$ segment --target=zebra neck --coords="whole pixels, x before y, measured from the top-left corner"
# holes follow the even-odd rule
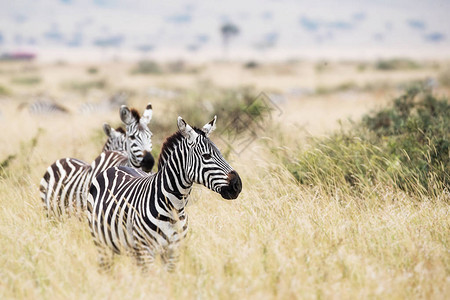
[[[127,155],[128,157],[126,164],[127,167],[131,167],[136,169],[140,169],[140,167],[138,164],[137,166],[133,164],[132,160],[131,159],[130,155]]]
[[[183,210],[185,205],[186,205],[192,188],[193,182],[187,176],[183,160],[181,158],[185,156],[183,154],[174,152],[175,155],[171,155],[168,160],[159,172],[158,172],[161,179],[160,196],[164,202],[170,205],[174,209],[178,211]]]
[[[134,164],[133,159],[133,155],[131,151],[131,145],[130,147],[129,142],[127,139],[125,149],[126,149],[124,153],[127,157],[127,159],[126,166],[128,167],[137,168],[135,169],[140,169],[140,164]]]
[[[175,211],[179,214],[185,213],[184,212],[184,208],[187,204],[189,199],[189,196],[191,191],[191,187],[182,192],[178,191],[171,191],[165,190],[163,189],[160,197],[159,197],[162,202],[166,205],[166,209],[169,211]]]
[[[140,168],[140,165],[134,165],[133,160],[133,155],[131,149],[130,141],[128,135],[128,125],[127,128],[127,133],[125,143],[125,151],[126,155],[128,158],[127,165],[125,166],[132,167],[138,169]]]

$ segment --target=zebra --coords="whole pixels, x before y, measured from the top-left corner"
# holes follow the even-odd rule
[[[215,128],[216,117],[201,129],[188,125],[182,118],[178,117],[178,131],[167,139],[162,146],[157,173],[147,174],[135,169],[124,167],[114,167],[100,173],[92,182],[88,196],[87,213],[90,230],[98,250],[100,267],[104,270],[110,270],[113,254],[126,254],[135,256],[137,263],[146,271],[157,255],[161,257],[168,271],[173,271],[178,255],[176,249],[180,241],[186,236],[188,227],[188,217],[185,210],[193,184],[198,183],[218,193],[225,199],[236,199],[242,190],[242,182],[238,174],[223,157],[220,151],[208,137]]]
[[[104,100],[100,102],[88,102],[81,104],[78,110],[79,113],[84,115],[96,113],[107,112],[121,105],[125,105],[127,101],[127,94],[123,92],[119,92],[112,95],[111,97]]]
[[[40,196],[49,215],[51,210],[57,217],[64,212],[64,208],[59,205],[66,205],[70,212],[69,215],[73,212],[73,203],[76,203],[77,208],[82,202],[80,189],[84,184],[90,172],[90,165],[83,161],[73,158],[64,158],[58,160],[48,167],[46,172],[40,182]],[[110,125],[105,123],[103,129],[108,138],[103,147],[102,152],[107,151],[126,151],[125,142],[126,138],[125,131],[121,128],[113,129]]]
[[[19,105],[18,109],[21,110],[26,107],[28,107],[28,112],[32,115],[55,114],[68,114],[69,110],[66,108],[60,105],[52,100],[41,99],[37,99],[37,100],[30,103],[26,103],[24,102]]]
[[[122,120],[126,125],[125,139],[120,129],[114,130],[108,125],[104,125],[104,129],[109,138],[104,147],[104,151],[90,164],[75,158],[65,158],[58,160],[48,167],[46,172],[40,182],[40,196],[42,200],[48,216],[54,216],[59,219],[67,214],[70,216],[76,214],[79,218],[85,214],[86,198],[91,180],[100,172],[110,167],[118,165],[125,165],[140,168],[147,172],[151,171],[154,164],[154,160],[151,154],[152,146],[151,140],[152,132],[147,128],[152,116],[152,107],[149,103],[142,117],[135,109],[130,110],[127,106],[122,106],[120,110],[120,115]]]
[[[109,124],[105,123],[103,126],[103,129],[108,138],[105,144],[102,149],[102,152],[109,151],[121,151],[126,152],[126,134],[125,130],[121,127],[115,128],[117,129],[112,128]]]

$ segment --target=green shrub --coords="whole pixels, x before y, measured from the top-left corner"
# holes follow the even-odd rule
[[[144,60],[137,63],[136,67],[134,67],[131,71],[132,74],[158,74],[162,73],[160,66],[156,63],[157,62],[146,60]]]
[[[450,164],[449,150],[450,140],[450,106],[447,99],[436,98],[430,91],[419,87],[413,87],[400,97],[395,99],[392,107],[365,117],[361,125],[376,133],[377,139],[374,141],[380,144],[384,142],[384,148],[392,158],[398,159],[407,170],[407,178],[399,178],[398,185],[405,189],[411,188],[410,183],[415,181],[427,190],[432,188],[430,180],[436,180],[445,187],[449,188],[450,180],[449,176]]]
[[[198,88],[182,94],[182,96],[172,100],[173,103],[165,114],[173,114],[173,118],[165,118],[153,119],[151,125],[152,131],[157,132],[161,136],[168,136],[174,132],[175,128],[174,118],[179,115],[183,117],[190,125],[201,127],[215,115],[217,115],[219,124],[215,134],[216,137],[222,137],[222,140],[228,141],[232,138],[241,139],[245,139],[249,134],[258,133],[262,124],[271,120],[270,115],[273,111],[264,94],[259,94],[252,88],[247,87],[231,89],[219,88],[208,82],[201,82]],[[158,155],[159,146],[155,138],[154,147],[154,154]],[[235,144],[229,145],[230,149],[222,149],[222,152],[225,156]]]
[[[95,67],[90,67],[86,70],[88,74],[92,74],[93,75],[98,73],[98,69]]]
[[[244,68],[249,69],[255,69],[261,66],[260,65],[258,62],[254,61],[248,61],[248,62],[244,64]]]
[[[16,77],[11,80],[13,82],[11,83],[22,85],[35,85],[40,83],[41,82],[41,78],[36,76],[26,76],[24,77]]]
[[[410,89],[403,95],[395,99],[390,107],[368,114],[359,122],[353,125],[351,129],[338,132],[325,139],[314,139],[310,149],[296,149],[289,155],[281,155],[283,162],[296,179],[302,184],[319,186],[331,193],[338,189],[349,189],[357,192],[365,188],[370,188],[379,183],[387,184],[411,193],[434,195],[445,189],[450,190],[450,111],[450,106],[447,99],[435,97],[429,90],[417,86]]]
[[[0,95],[3,96],[10,95],[10,93],[9,89],[8,89],[5,87],[0,85]]]
[[[363,62],[359,63],[358,63],[356,67],[356,69],[358,72],[362,72],[366,71],[367,67],[368,67],[367,63]]]
[[[349,90],[353,90],[358,88],[355,82],[350,81],[348,82],[344,82],[338,85],[333,87],[329,87],[319,86],[316,88],[316,94],[321,95],[326,95],[338,92],[344,92]]]
[[[91,90],[94,89],[104,89],[108,86],[107,81],[103,79],[98,79],[100,80],[84,81],[77,81],[67,82],[63,84],[63,87],[67,89],[75,91],[80,93],[85,94]]]
[[[387,60],[380,60],[375,64],[375,68],[379,70],[387,71],[392,70],[407,70],[416,69],[420,68],[420,65],[416,62],[412,60],[406,59],[391,59]]]
[[[314,67],[316,72],[317,73],[321,73],[327,70],[329,70],[329,66],[330,67],[328,62],[326,61],[320,61],[316,63]]]
[[[351,188],[360,187],[366,185],[373,185],[377,179],[381,176],[383,171],[387,167],[387,162],[383,152],[380,148],[376,147],[366,140],[346,134],[341,133],[322,140],[313,138],[312,142],[314,146],[310,149],[295,154],[293,159],[285,157],[284,162],[288,169],[301,184],[320,186],[331,193],[338,187],[343,188]]]

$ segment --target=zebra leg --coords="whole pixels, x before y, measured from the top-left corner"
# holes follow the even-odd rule
[[[169,272],[173,272],[174,271],[179,258],[179,254],[177,250],[176,251],[176,246],[169,246],[166,250],[166,251],[162,253],[161,257],[165,265],[165,269]]]
[[[105,246],[95,242],[98,252],[98,262],[100,270],[100,271],[105,272],[109,272],[111,269],[112,265],[113,255],[114,253],[110,249]]]
[[[137,249],[135,249],[135,253],[136,261],[138,266],[141,267],[143,273],[147,273],[151,264],[154,262],[154,255],[155,257],[154,251],[147,247],[141,247]]]

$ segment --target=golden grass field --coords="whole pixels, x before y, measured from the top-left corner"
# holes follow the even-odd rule
[[[356,62],[332,62],[323,67],[318,63],[301,61],[287,64],[268,64],[254,70],[244,69],[241,64],[219,62],[187,67],[187,72],[150,75],[130,75],[131,63],[118,62],[99,65],[73,64],[0,63],[0,86],[8,89],[0,99],[0,162],[14,155],[0,173],[0,299],[297,299],[447,299],[450,294],[450,223],[448,199],[413,196],[386,186],[375,185],[376,192],[356,196],[337,190],[334,195],[327,194],[318,186],[301,186],[264,145],[268,141],[280,148],[288,149],[298,143],[307,143],[306,135],[324,135],[339,128],[338,119],[357,118],[375,107],[382,107],[399,92],[398,86],[411,81],[437,77],[448,66],[447,62],[428,63],[420,69],[384,71],[372,69],[358,70]],[[39,182],[48,165],[61,157],[75,157],[90,162],[98,155],[105,139],[100,128],[104,122],[120,125],[118,111],[84,115],[76,113],[77,106],[86,101],[97,101],[120,88],[132,92],[129,103],[141,112],[147,102],[152,102],[154,109],[153,119],[149,126],[154,133],[153,142],[155,154],[167,135],[176,130],[176,117],[180,115],[189,122],[191,117],[177,108],[185,99],[167,99],[146,95],[146,89],[151,86],[173,90],[201,90],[205,82],[214,87],[227,89],[249,84],[259,91],[282,93],[299,86],[306,90],[327,90],[332,92],[312,93],[303,95],[289,94],[278,104],[283,113],[274,119],[273,128],[268,130],[239,155],[229,155],[229,162],[239,173],[243,181],[243,191],[237,200],[229,201],[199,185],[195,186],[187,211],[190,219],[189,233],[179,250],[181,254],[175,273],[167,273],[158,260],[147,274],[142,274],[131,257],[117,256],[111,273],[105,274],[98,270],[96,251],[86,223],[72,218],[59,223],[46,218],[38,192]],[[20,102],[27,102],[38,93],[47,93],[73,112],[68,115],[32,115],[25,109],[18,110]],[[66,88],[69,82],[86,82],[104,79],[106,86],[83,93]],[[157,122],[167,124],[172,131],[160,133],[151,126]],[[37,77],[39,82],[31,84],[17,83],[19,77]],[[438,93],[448,95],[446,87],[438,87]],[[200,126],[210,120],[213,115],[205,115],[203,124],[191,124]],[[281,133],[285,136],[285,144],[277,144]],[[216,133],[211,139],[223,148]],[[94,74],[85,71],[93,66],[99,70]],[[336,89],[343,85],[352,85],[352,89]],[[224,125],[218,115],[218,130]]]

